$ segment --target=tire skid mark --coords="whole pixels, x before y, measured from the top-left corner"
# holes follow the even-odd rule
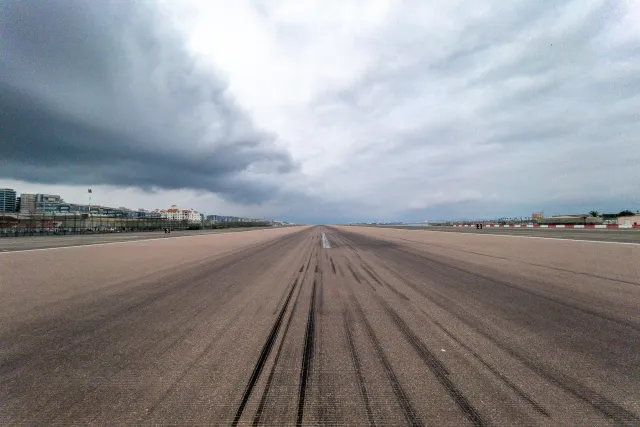
[[[297,420],[296,425],[301,427],[304,413],[304,408],[310,374],[313,361],[315,341],[315,310],[317,281],[314,280],[312,289],[311,300],[309,311],[305,336],[302,366],[300,373],[299,395],[298,399]]]
[[[610,281],[638,286],[640,286],[640,282],[636,282],[612,277],[583,272],[551,266],[550,265],[534,263],[516,259],[467,250],[465,250],[448,246],[436,244],[431,242],[427,243],[404,238],[394,237],[396,239],[419,244],[438,247],[449,250],[477,255],[495,259],[505,260],[509,261],[556,271],[565,272],[585,276],[587,277],[601,279]]]
[[[439,298],[443,299],[446,303],[437,301],[422,288],[411,281],[405,282],[432,303],[456,318],[469,328],[489,341],[547,381],[584,402],[605,416],[622,425],[640,425],[640,417],[597,392],[585,386],[578,381],[561,372],[548,367],[517,351],[507,344],[495,338],[487,332],[477,326],[480,322],[474,316],[469,314],[463,308],[457,311],[465,311],[464,315],[451,309],[457,305],[454,301],[433,290]]]
[[[378,300],[411,345],[428,367],[471,423],[476,426],[487,426],[488,424],[482,417],[477,410],[458,388],[449,377],[450,372],[434,355],[391,306],[385,300],[378,296]]]
[[[437,270],[452,270],[469,276],[476,279],[479,278],[491,284],[492,283],[511,289],[517,290],[567,308],[571,309],[602,319],[612,322],[625,327],[640,331],[640,326],[621,320],[603,313],[563,301],[520,286],[509,283],[505,281],[493,278],[468,270],[464,268],[449,264],[434,259],[427,256],[416,254],[410,251],[405,250],[398,248],[398,252],[420,257],[424,261],[437,265]]]
[[[241,308],[237,314],[228,320],[220,331],[216,335],[212,341],[205,347],[201,353],[188,364],[176,379],[172,382],[170,386],[152,405],[138,422],[143,423],[151,417],[151,416],[160,406],[177,388],[179,383],[187,376],[189,372],[213,347],[224,333],[234,324],[241,313],[246,307]],[[177,338],[175,342],[179,340]]]
[[[331,256],[330,258],[330,262],[334,276],[336,273],[336,268],[333,260]]]
[[[488,424],[482,417],[477,410],[452,381],[449,377],[449,371],[433,354],[424,344],[417,335],[413,332],[402,318],[397,313],[377,292],[375,296],[396,325],[420,357],[464,414],[471,423],[476,426],[487,426]],[[363,265],[368,273],[371,274],[371,269]],[[393,291],[397,291],[396,289],[387,284],[387,287]]]
[[[484,366],[498,378],[508,387],[522,399],[533,407],[538,412],[546,417],[550,417],[550,413],[539,404],[523,390],[515,384],[510,381],[505,375],[486,361],[474,350],[457,337],[438,321],[434,319],[425,311],[421,309],[422,313],[429,318],[432,323],[433,323],[455,342],[469,352]]]
[[[487,331],[479,325],[483,324],[481,320],[449,298],[430,288],[431,293],[426,290],[424,286],[416,284],[406,274],[393,268],[384,260],[389,258],[376,253],[382,264],[396,277],[435,305],[455,318],[470,329],[487,340],[545,380],[588,405],[606,417],[610,418],[620,425],[640,425],[640,417],[627,409],[595,391],[587,387],[575,379],[526,355],[519,352],[508,344],[494,337]],[[395,247],[399,252],[422,258],[423,254],[417,254]],[[436,296],[444,301],[436,301]],[[452,267],[444,263],[444,267]]]
[[[362,261],[362,268],[379,284],[386,287],[393,292],[402,299],[409,301],[411,299],[402,292],[397,289],[389,283],[377,275],[372,268],[368,266],[366,262]]]
[[[366,387],[362,370],[361,362],[356,349],[350,324],[352,320],[349,312],[345,309],[343,313],[343,321],[348,344],[349,351],[355,372],[359,390],[362,398],[364,402],[368,421],[370,426],[376,426],[377,424],[373,415],[373,412]]]
[[[280,343],[276,352],[275,358],[265,385],[256,414],[254,416],[252,424],[254,426],[259,426],[262,420],[262,416],[269,392],[271,386],[273,382],[278,364],[286,338],[288,332],[294,316],[300,295],[302,291],[302,286],[298,286],[298,291],[294,300],[291,311],[284,329]]]
[[[231,426],[237,426],[241,416],[264,366],[273,347],[285,313],[297,284],[299,283],[297,277],[292,285],[285,302],[264,344],[258,359],[254,367],[251,375],[244,391],[243,396],[232,423]]]
[[[314,364],[312,372],[317,378],[318,384],[318,388],[320,395],[330,401],[329,406],[338,406],[330,388],[326,386],[331,384],[331,380],[327,380],[327,373],[322,365],[322,361],[330,360],[330,356],[327,353],[322,337],[326,336],[323,319],[326,314],[323,310],[324,302],[324,284],[321,276],[318,277],[318,308],[317,313],[320,317],[316,322],[317,331],[316,336],[320,338],[317,341],[317,349],[316,354],[319,361],[317,364]],[[331,417],[327,415],[326,404],[322,398],[320,398],[316,410],[317,423],[320,425],[327,425],[332,423]]]
[[[373,280],[381,286],[383,286],[383,283],[381,279],[363,262],[361,265],[361,266],[365,272],[366,271],[373,279]]]
[[[163,343],[171,335],[167,333],[148,346],[139,349],[127,356],[126,360],[117,363],[115,366],[118,372],[122,372],[136,362],[137,359],[150,353],[161,347]],[[65,408],[70,411],[81,401],[89,395],[94,393],[100,389],[100,384],[94,384],[80,396],[68,400],[66,403],[57,405],[57,412],[61,412]],[[161,354],[165,354],[181,342],[183,338],[194,330],[195,326],[184,331],[172,340],[162,349]],[[237,265],[238,261],[233,259],[228,262],[228,258],[236,254],[232,253],[213,266],[215,272],[219,272]],[[221,299],[204,305],[201,309],[197,310],[192,316],[184,319],[177,325],[181,327],[188,324],[191,320],[210,308],[212,304],[220,303]],[[58,394],[54,394],[31,411],[35,413],[43,412],[52,401],[58,398]],[[227,297],[225,292],[227,292],[234,287],[230,285],[224,289],[222,296],[228,301],[232,299],[237,293]],[[118,325],[108,325],[95,330],[105,332],[118,327]],[[78,342],[73,344],[75,346],[84,344],[92,338],[88,334],[85,338]],[[260,244],[252,245],[249,249],[256,250],[266,245],[261,242]],[[227,323],[216,337],[225,332],[231,324]],[[186,293],[180,297],[179,302],[188,298],[190,294]],[[63,389],[65,392],[71,390],[74,386],[69,386]],[[289,239],[281,239],[278,243],[284,243],[289,241]],[[238,312],[234,318],[247,307],[243,306]],[[270,242],[266,247],[273,247],[276,243]],[[187,289],[195,287],[198,283],[192,283]],[[196,265],[206,265],[205,262],[199,261]],[[71,344],[61,350],[62,352],[71,347]],[[203,273],[199,273],[196,277],[202,277]],[[138,396],[134,401],[138,401],[142,396]]]
[[[411,299],[405,295],[405,294],[398,290],[387,282],[378,278],[377,279],[367,267],[364,264],[362,265],[364,269],[376,282],[377,283],[382,286],[385,286],[399,297],[402,299],[409,301]]]
[[[382,365],[398,402],[402,410],[408,425],[413,426],[422,426],[423,424],[419,417],[417,412],[411,403],[408,396],[402,387],[385,353],[383,348],[357,299],[355,295],[351,294],[351,300],[355,310],[358,319],[362,324],[370,340],[374,347],[377,358]]]
[[[275,315],[278,313],[282,306],[283,302],[287,296],[287,292],[284,292],[278,304],[274,310],[272,314]],[[302,275],[297,275],[300,276],[294,280],[298,281],[302,281],[304,276]],[[303,265],[299,271],[300,272],[302,272],[304,265]]]
[[[171,335],[165,334],[149,346],[142,348],[128,356],[126,361],[121,362],[116,365],[117,370],[120,372],[126,369],[131,365],[135,363],[137,359],[153,351],[160,346],[161,342]],[[90,389],[85,391],[82,395],[64,404],[59,404],[57,407],[58,413],[64,408],[71,410],[81,401],[89,395],[94,393],[100,389],[100,384],[94,384]],[[173,339],[166,349],[163,350],[163,353],[169,351],[183,339],[186,335],[196,328],[192,327],[185,331],[177,337]],[[53,395],[33,411],[43,411],[53,400],[57,398],[57,395]],[[207,310],[211,305],[217,303],[215,301],[194,313],[194,317]],[[179,323],[180,326],[188,324],[191,319],[187,318]],[[187,299],[189,295],[183,295],[179,301]],[[73,386],[69,386],[64,389],[66,391],[72,390]],[[77,344],[84,344],[90,339],[88,338]],[[103,328],[106,331],[117,326]],[[229,290],[232,286],[228,286],[225,290]],[[230,324],[226,324],[225,328],[229,328]],[[241,311],[246,307],[243,307]]]
[[[359,276],[348,261],[347,262],[347,267],[356,281],[359,283],[362,283],[360,278]]]

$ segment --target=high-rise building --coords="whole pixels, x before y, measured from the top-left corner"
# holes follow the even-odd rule
[[[12,212],[12,213],[16,211],[16,191],[12,189],[4,188],[0,190],[0,212]]]
[[[19,212],[23,214],[32,214],[36,212],[36,194],[22,193],[20,197],[20,207]]]

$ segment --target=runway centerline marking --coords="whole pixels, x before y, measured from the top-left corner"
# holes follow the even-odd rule
[[[330,243],[324,232],[322,234],[322,244],[324,249],[330,249],[331,247]]]

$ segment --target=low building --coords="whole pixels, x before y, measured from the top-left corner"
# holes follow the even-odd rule
[[[531,216],[532,220],[535,221],[540,219],[544,219],[544,213],[542,212],[533,212]]]
[[[16,212],[17,196],[15,190],[6,188],[2,188],[0,191],[0,212],[7,212],[14,213]]]
[[[620,226],[636,226],[640,225],[640,215],[635,215],[633,216],[628,216],[618,217],[617,220],[617,224]]]
[[[561,216],[554,216],[546,218],[541,218],[537,219],[537,223],[543,225],[598,225],[603,224],[603,219],[600,217],[593,217],[586,215],[563,215]]]
[[[45,212],[54,212],[58,210],[58,205],[64,203],[63,199],[58,195],[42,194],[36,194],[36,198],[35,202],[36,206],[36,212],[40,213]]]

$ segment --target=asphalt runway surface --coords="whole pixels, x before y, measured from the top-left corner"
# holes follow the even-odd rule
[[[293,227],[286,228],[40,251],[0,253],[0,424],[5,425],[438,425],[640,425],[640,246],[538,239],[524,239],[364,227]]]
[[[437,231],[463,233],[525,236],[545,238],[597,241],[627,243],[636,243],[640,244],[640,229],[578,229],[556,228],[521,228],[517,227],[511,228],[484,228],[479,230],[474,227],[435,227],[397,226],[374,226],[380,228],[391,228],[430,231]]]
[[[215,229],[205,230],[175,230],[170,233],[166,233],[163,231],[139,232],[130,232],[65,235],[5,237],[0,238],[0,252],[41,249],[60,247],[67,247],[99,244],[154,239],[170,238],[208,234],[214,234],[234,232],[241,232],[262,229],[265,227],[247,227],[245,228]]]

